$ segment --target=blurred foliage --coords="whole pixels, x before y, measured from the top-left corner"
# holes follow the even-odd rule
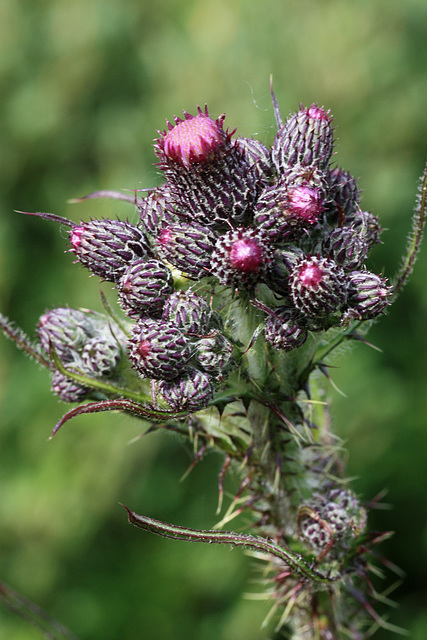
[[[116,215],[136,220],[131,206],[101,201],[70,206],[66,200],[100,189],[139,189],[159,183],[151,141],[167,119],[206,102],[214,117],[225,111],[229,128],[270,143],[275,131],[269,92],[270,73],[284,117],[301,103],[319,102],[335,114],[338,163],[360,177],[364,207],[379,214],[387,233],[372,259],[374,270],[393,276],[404,248],[417,183],[427,152],[427,5],[424,0],[298,0],[215,0],[72,0],[1,0],[0,11],[0,308],[30,333],[44,309],[67,304],[100,310],[99,283],[71,263],[63,233],[53,224],[18,215],[12,210],[49,211],[74,219]],[[50,396],[48,375],[0,338],[0,578],[44,608],[83,639],[149,638],[153,640],[261,640],[268,634],[260,627],[270,605],[240,599],[251,574],[251,561],[240,552],[161,540],[128,527],[119,500],[142,513],[188,526],[211,528],[215,521],[219,457],[209,455],[182,483],[178,481],[192,460],[192,452],[177,439],[160,433],[143,437],[144,425],[118,415],[81,417],[48,442],[50,430],[65,408]],[[331,389],[334,425],[349,448],[349,473],[357,476],[355,487],[368,501],[385,487],[393,510],[373,512],[370,526],[397,533],[384,547],[389,558],[409,574],[394,595],[401,605],[391,616],[392,622],[410,629],[412,640],[427,638],[426,596],[427,512],[425,505],[426,468],[427,344],[425,340],[427,253],[424,249],[410,283],[387,316],[372,329],[369,339],[384,351],[380,353],[360,344],[338,362],[332,376],[347,398]],[[0,636],[12,640],[37,640],[41,635],[7,611],[0,608]]]

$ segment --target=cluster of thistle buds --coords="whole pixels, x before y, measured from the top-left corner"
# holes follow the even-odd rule
[[[384,278],[367,270],[365,264],[370,248],[380,241],[381,229],[377,217],[361,209],[356,178],[333,164],[333,127],[330,112],[314,104],[308,108],[302,107],[283,123],[277,113],[278,129],[271,148],[254,139],[238,137],[224,127],[224,116],[213,119],[206,108],[176,119],[156,138],[154,147],[165,182],[136,203],[141,221],[137,224],[115,219],[96,219],[78,224],[69,222],[71,247],[78,261],[101,279],[116,284],[119,303],[132,324],[127,349],[131,363],[138,376],[151,380],[154,399],[173,410],[192,412],[207,406],[237,360],[232,356],[236,346],[206,294],[218,284],[227,287],[262,311],[265,340],[276,350],[290,351],[303,345],[310,332],[319,332],[357,320],[374,319],[389,305],[391,289]],[[85,355],[94,345],[94,375],[115,376],[124,340],[92,319],[81,312],[57,310],[42,317],[39,329],[42,345],[47,351],[50,340],[65,363],[90,374],[92,363]],[[53,388],[63,399],[77,400],[78,390],[63,390],[64,379],[54,381]],[[57,319],[76,326],[57,333]]]

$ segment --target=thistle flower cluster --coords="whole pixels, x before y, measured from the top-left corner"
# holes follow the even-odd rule
[[[114,284],[122,314],[117,318],[106,303],[108,315],[82,309],[58,308],[45,312],[39,320],[37,346],[1,316],[2,331],[52,372],[52,390],[65,402],[94,400],[69,411],[54,429],[78,414],[117,409],[187,436],[196,433],[204,441],[196,459],[211,445],[227,454],[219,478],[221,503],[223,478],[234,459],[245,476],[224,521],[228,522],[245,508],[253,511],[256,536],[226,532],[192,530],[165,524],[129,511],[131,523],[171,538],[242,545],[274,559],[275,598],[287,615],[295,604],[294,628],[306,629],[303,638],[331,640],[340,626],[359,639],[359,610],[351,605],[352,621],[345,612],[351,598],[371,612],[369,597],[355,595],[351,580],[367,581],[369,544],[375,544],[379,535],[366,532],[366,512],[356,496],[345,487],[343,465],[329,432],[329,424],[323,401],[313,400],[312,371],[326,371],[323,359],[346,337],[358,337],[354,324],[381,316],[408,278],[419,248],[427,199],[427,172],[424,179],[407,256],[393,290],[382,276],[369,271],[366,264],[371,248],[380,242],[381,228],[377,216],[362,209],[356,178],[334,164],[334,134],[330,112],[315,104],[300,109],[283,122],[273,95],[278,130],[270,147],[224,128],[225,116],[211,117],[206,107],[168,123],[153,143],[163,181],[143,198],[126,198],[111,191],[88,195],[130,200],[137,206],[138,223],[114,219],[96,219],[75,223],[51,214],[34,214],[69,226],[70,249],[77,262],[104,281]],[[212,406],[217,406],[220,418],[213,411],[201,411],[194,420],[190,415]],[[333,585],[345,576],[343,596]],[[328,342],[328,329],[337,328]],[[315,560],[300,556],[301,549]]]
[[[223,127],[225,117],[211,118],[206,107],[193,116],[186,112],[158,135],[154,147],[165,182],[138,203],[140,225],[118,220],[94,220],[72,226],[69,240],[78,261],[101,279],[116,283],[119,302],[126,315],[134,322],[129,343],[129,357],[139,376],[156,381],[156,397],[165,400],[169,408],[195,410],[207,405],[232,362],[233,345],[203,297],[192,291],[182,292],[175,285],[173,272],[189,278],[195,288],[200,281],[228,286],[241,294],[245,292],[265,314],[264,331],[267,342],[275,349],[289,351],[302,346],[310,331],[320,331],[355,320],[371,319],[383,313],[389,302],[389,289],[384,278],[367,270],[365,263],[370,248],[381,240],[378,218],[360,208],[357,182],[348,172],[333,166],[333,130],[330,112],[314,104],[309,109],[302,107],[280,126],[270,149],[256,140],[238,137]],[[277,304],[267,307],[258,294],[261,284],[269,288]]]

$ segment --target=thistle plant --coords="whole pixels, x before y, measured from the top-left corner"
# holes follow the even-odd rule
[[[29,214],[67,226],[69,233],[69,250],[76,262],[117,289],[117,308],[112,308],[103,297],[104,313],[83,309],[59,308],[45,311],[40,318],[34,341],[2,316],[2,330],[39,363],[51,371],[52,390],[63,402],[76,403],[55,425],[53,435],[70,419],[85,413],[120,411],[148,423],[150,429],[166,429],[193,443],[196,462],[211,448],[223,454],[223,465],[219,473],[219,508],[211,530],[191,530],[182,523],[168,524],[126,508],[130,522],[140,528],[172,539],[242,546],[266,565],[264,592],[271,601],[276,630],[286,629],[293,640],[368,638],[377,625],[399,631],[376,613],[375,600],[379,597],[369,578],[376,561],[389,566],[376,547],[388,534],[370,530],[367,504],[351,490],[338,437],[331,432],[325,389],[334,355],[346,342],[363,340],[368,326],[385,314],[408,278],[420,246],[427,198],[427,169],[423,175],[408,248],[395,280],[370,271],[365,264],[371,251],[381,240],[381,222],[374,214],[363,210],[356,179],[335,163],[333,119],[329,111],[316,104],[301,107],[284,122],[272,92],[277,132],[270,147],[225,128],[225,115],[213,119],[206,108],[174,119],[155,138],[154,149],[163,181],[159,187],[133,194],[100,190],[85,197],[125,200],[139,211],[139,224],[111,218],[77,222],[49,213]],[[239,477],[239,487],[227,508],[223,507],[223,480],[230,471]],[[233,532],[232,521],[243,512],[246,525]]]

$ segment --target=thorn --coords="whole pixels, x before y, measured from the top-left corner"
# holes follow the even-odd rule
[[[361,342],[370,347],[376,351],[380,353],[384,353],[382,349],[369,342],[361,336],[359,334],[353,333],[355,334],[349,334],[346,336],[348,339],[352,339],[357,340]]]
[[[283,125],[283,123],[279,108],[278,103],[273,90],[273,77],[274,76],[270,75],[270,92],[273,104],[275,118],[278,129],[280,129]]]
[[[201,447],[196,453],[192,462],[184,473],[180,479],[180,482],[184,481],[196,465],[203,457],[206,451],[207,447],[207,445],[202,445]]]
[[[334,389],[342,396],[346,398],[347,396],[344,392],[340,390],[336,384],[334,383],[327,370],[327,366],[322,363],[317,363],[317,365],[319,369],[325,376]]]

